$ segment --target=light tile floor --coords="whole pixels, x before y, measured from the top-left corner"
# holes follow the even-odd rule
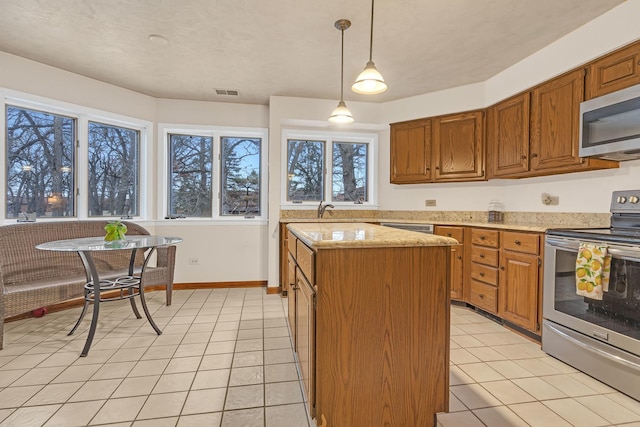
[[[74,426],[99,425],[120,426],[308,427],[286,322],[286,302],[277,295],[267,295],[261,287],[244,289],[182,290],[174,292],[173,305],[166,308],[162,291],[147,294],[153,317],[165,333],[157,337],[146,319],[135,319],[127,301],[101,304],[100,321],[92,349],[86,358],[79,358],[89,324],[90,312],[74,337],[66,336],[79,314],[79,308],[50,314],[42,318],[17,321],[5,324],[5,349],[0,351],[0,426]],[[538,345],[465,308],[452,306],[451,341],[450,413],[437,416],[441,427],[574,426],[640,426],[640,403],[544,354]]]
[[[141,426],[308,427],[307,420],[287,326],[283,301],[279,295],[266,295],[263,288],[186,290],[175,291],[171,307],[164,306],[164,292],[146,293],[153,318],[164,332],[158,337],[145,319],[135,319],[128,301],[101,303],[99,323],[93,345],[87,357],[79,358],[86,337],[91,311],[73,337],[66,335],[79,315],[80,308],[49,314],[44,317],[11,322],[5,325],[4,349],[0,351],[0,426],[62,426],[66,427],[91,425],[126,426]]]
[[[578,427],[615,426],[640,427],[640,403],[559,361],[542,352],[539,345],[464,307],[452,306],[451,315],[450,398],[450,413],[437,415],[439,427],[505,427],[509,426],[556,427]]]

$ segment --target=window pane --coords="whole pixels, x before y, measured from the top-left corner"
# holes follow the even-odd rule
[[[10,106],[6,106],[7,146],[6,218],[15,218],[24,213],[35,213],[37,217],[47,217],[74,216],[74,163],[75,119],[43,112]]]
[[[212,217],[212,137],[184,135],[170,135],[170,178],[169,215],[182,215],[192,217]]]
[[[367,186],[367,156],[368,144],[360,143],[359,144],[338,142],[333,144],[333,166],[332,189],[332,201],[346,201],[361,202],[368,201]]]
[[[139,131],[95,122],[89,122],[89,133],[88,137],[89,153],[89,164],[88,217],[135,215],[139,215],[139,143],[140,135]]]
[[[222,187],[221,200],[221,215],[260,215],[261,210],[260,201],[260,182],[261,170],[260,166],[261,148],[261,138],[251,138],[221,137],[222,161],[222,172],[221,183]]]
[[[323,200],[324,188],[323,182],[324,160],[324,141],[288,140],[288,152],[287,170],[288,174],[287,185],[287,200],[292,201],[318,201]]]

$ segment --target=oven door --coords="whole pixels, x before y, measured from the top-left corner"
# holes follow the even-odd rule
[[[545,249],[543,307],[543,319],[565,327],[594,339],[631,353],[636,356],[640,356],[640,247],[626,244],[594,242],[608,245],[608,252],[612,257],[609,291],[605,293],[601,301],[590,299],[576,294],[575,264],[581,240],[567,237],[547,235]],[[543,329],[543,350],[545,345]]]

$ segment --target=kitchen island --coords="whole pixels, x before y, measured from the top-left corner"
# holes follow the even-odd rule
[[[412,232],[362,223],[289,223],[288,256],[289,305],[289,322],[308,411],[318,426],[435,426],[435,413],[448,411],[449,379],[449,273],[451,246],[458,242],[451,238]]]

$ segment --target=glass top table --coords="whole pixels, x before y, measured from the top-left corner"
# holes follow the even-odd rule
[[[91,323],[85,345],[81,353],[81,357],[87,356],[93,340],[98,322],[100,302],[129,299],[133,312],[138,319],[142,318],[133,299],[139,297],[147,319],[158,335],[163,334],[152,318],[145,301],[143,279],[145,270],[152,255],[157,247],[173,245],[181,242],[183,238],[148,235],[127,235],[125,240],[105,241],[103,237],[80,238],[47,242],[37,245],[37,249],[48,251],[71,252],[77,252],[83,263],[86,272],[87,282],[84,286],[84,306],[78,320],[68,335],[72,335],[81,323],[91,303],[94,305]],[[93,259],[93,252],[111,251],[126,250],[131,251],[128,274],[120,277],[105,279],[101,279]],[[136,256],[139,250],[144,254],[142,265],[136,267]]]

